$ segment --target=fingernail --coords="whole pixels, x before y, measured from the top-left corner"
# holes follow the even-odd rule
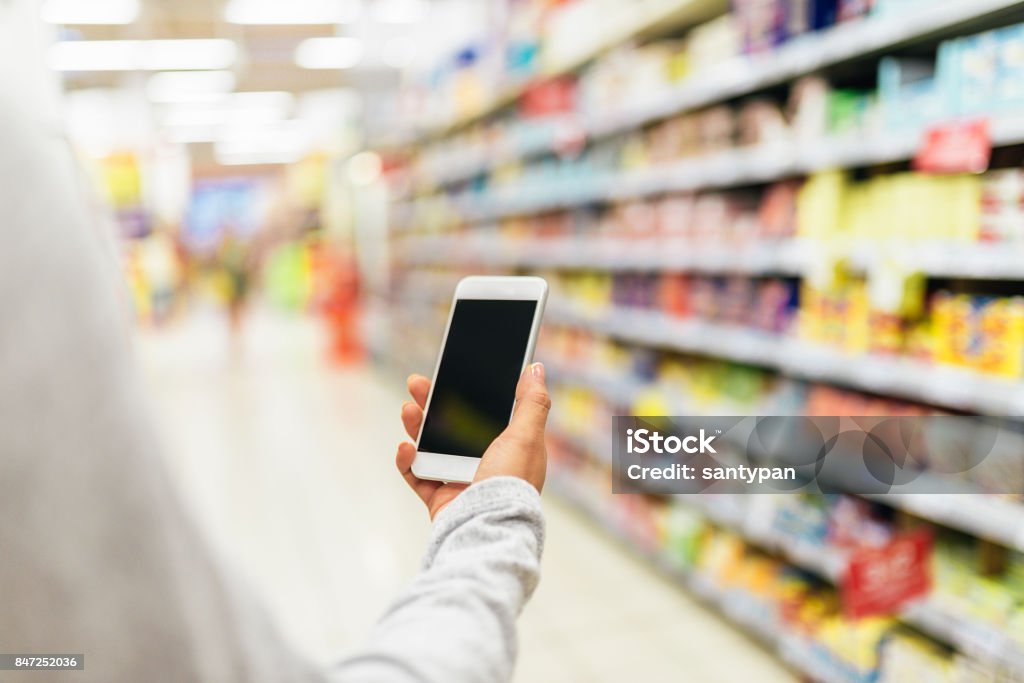
[[[531,373],[533,377],[540,380],[544,380],[544,367],[542,363],[538,362],[532,364],[531,369]]]

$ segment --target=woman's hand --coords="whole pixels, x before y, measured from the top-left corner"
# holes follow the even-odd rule
[[[514,476],[525,480],[541,491],[545,480],[547,456],[544,441],[546,420],[551,403],[544,380],[543,364],[535,363],[526,368],[519,380],[516,391],[516,406],[510,423],[485,452],[474,478],[474,483],[495,476]],[[416,452],[414,443],[404,442],[399,445],[396,460],[397,468],[413,490],[427,506],[431,519],[469,485],[459,483],[447,483],[419,479],[410,471]],[[406,433],[414,440],[418,435],[431,382],[425,376],[411,375],[407,382],[409,392],[413,400],[403,404],[401,414]]]

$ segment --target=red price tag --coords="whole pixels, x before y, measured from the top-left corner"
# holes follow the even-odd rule
[[[909,601],[927,594],[931,587],[930,563],[932,546],[931,536],[926,532],[915,532],[895,539],[885,546],[878,548],[865,548],[855,551],[850,557],[845,577],[841,587],[841,595],[844,612],[848,618],[858,618],[873,615],[893,614]]]
[[[985,118],[965,121],[950,122],[934,126],[926,131],[922,144],[914,160],[915,170],[928,173],[981,173],[987,169],[991,157],[992,145],[988,121]]]

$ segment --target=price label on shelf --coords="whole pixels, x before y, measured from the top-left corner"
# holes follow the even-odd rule
[[[988,168],[992,150],[992,144],[989,123],[986,118],[944,123],[934,126],[925,131],[921,146],[913,161],[916,170],[927,173],[982,173]]]
[[[930,564],[932,545],[931,536],[926,532],[915,532],[898,537],[885,546],[859,549],[850,555],[841,589],[843,609],[847,616],[854,619],[872,615],[893,614],[913,599],[926,595],[931,588]]]

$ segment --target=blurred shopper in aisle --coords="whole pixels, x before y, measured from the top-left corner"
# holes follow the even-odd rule
[[[542,438],[549,404],[541,367],[533,366],[519,382],[519,406],[511,424],[484,457],[477,482],[467,488],[416,480],[410,473],[411,443],[399,447],[398,464],[403,476],[427,505],[435,522],[421,573],[381,620],[364,649],[330,670],[320,671],[291,651],[254,597],[220,566],[168,479],[129,350],[126,297],[118,291],[118,269],[112,244],[90,217],[68,148],[40,116],[38,103],[16,78],[32,72],[23,54],[7,52],[20,45],[34,8],[28,0],[0,0],[0,204],[5,214],[0,226],[0,542],[4,556],[0,568],[0,653],[84,653],[85,668],[60,679],[112,683],[148,681],[434,681],[448,683],[509,680],[516,652],[515,619],[536,585],[544,531],[538,492],[543,485],[546,457]],[[411,435],[423,414],[417,405],[406,405],[401,418]],[[413,378],[409,389],[421,406],[427,389],[426,379]]]
[[[237,346],[241,339],[245,313],[252,279],[253,260],[245,243],[233,234],[231,230],[226,230],[217,255],[217,264],[222,271],[230,332],[233,346]]]

